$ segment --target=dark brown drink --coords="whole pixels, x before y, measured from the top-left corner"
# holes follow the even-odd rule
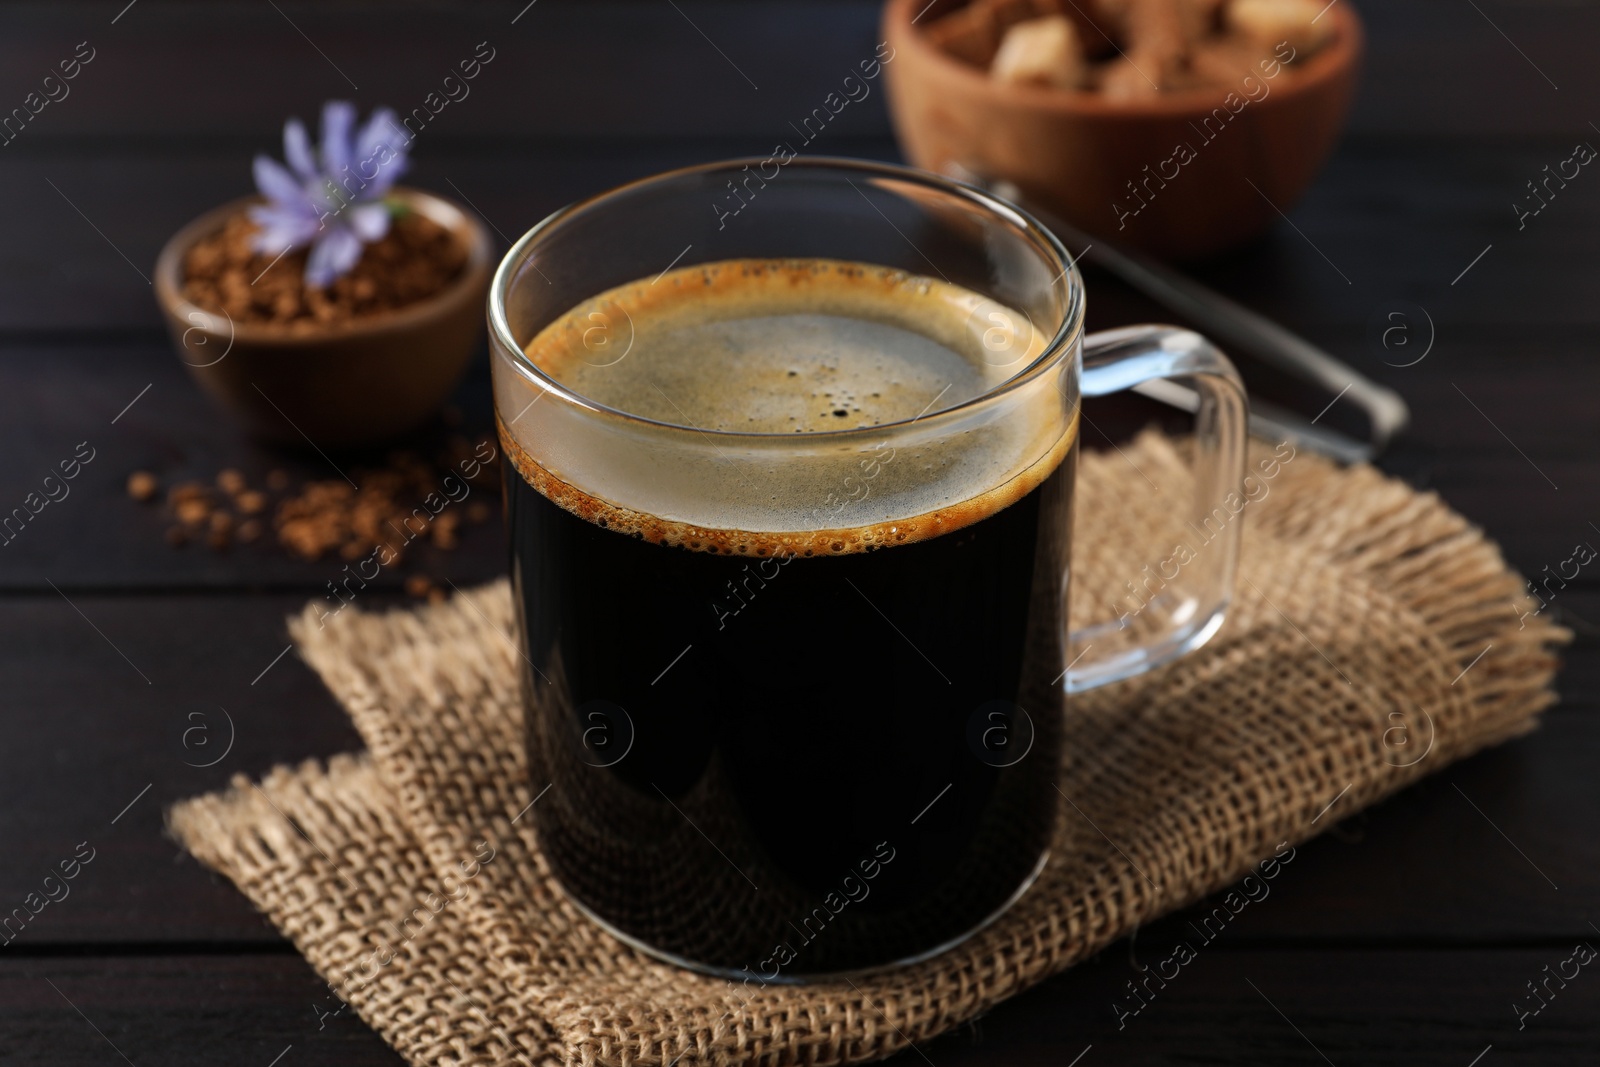
[[[931,953],[983,924],[1027,885],[1045,857],[1059,798],[1063,599],[1074,433],[1056,434],[1020,470],[993,459],[982,435],[908,448],[867,432],[808,463],[803,457],[719,488],[729,501],[726,524],[687,519],[672,505],[674,466],[641,454],[636,481],[663,505],[641,511],[624,484],[578,484],[531,455],[503,423],[513,576],[524,643],[528,752],[535,802],[529,812],[554,873],[577,902],[617,933],[686,962],[764,982],[878,966]],[[695,267],[613,290],[545,328],[526,350],[538,368],[599,405],[700,432],[711,461],[751,442],[732,434],[810,434],[904,423],[985,394],[1028,361],[989,359],[971,320],[985,302],[949,284],[868,266],[821,261],[739,261]],[[996,431],[1013,437],[1033,430],[1020,419]]]

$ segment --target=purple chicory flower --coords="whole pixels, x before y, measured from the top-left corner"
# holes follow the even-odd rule
[[[323,107],[320,151],[314,152],[305,127],[298,118],[285,122],[284,154],[288,167],[267,156],[258,154],[253,165],[256,186],[269,203],[252,207],[248,214],[261,228],[254,238],[256,252],[277,257],[292,249],[310,247],[304,276],[306,284],[323,288],[352,268],[360,259],[364,245],[386,235],[391,217],[383,198],[406,167],[410,137],[389,108],[378,108],[357,132],[355,105],[344,101],[328,101]]]

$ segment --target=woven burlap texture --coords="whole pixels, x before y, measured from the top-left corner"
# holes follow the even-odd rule
[[[1296,843],[1451,761],[1529,730],[1548,703],[1561,630],[1541,618],[1493,544],[1439,501],[1364,467],[1347,469],[1280,447],[1273,478],[1259,477],[1246,509],[1239,591],[1225,627],[1198,653],[1147,676],[1075,698],[1067,720],[1060,837],[1040,881],[1002,918],[954,950],[913,967],[832,983],[740,989],[657,962],[616,941],[578,913],[553,882],[524,812],[535,799],[525,778],[510,595],[501,581],[438,605],[387,613],[343,612],[321,629],[312,609],[290,623],[300,653],[347,708],[371,753],[274,770],[256,786],[240,775],[228,791],[183,802],[170,812],[171,831],[204,863],[230,878],[377,1031],[414,1064],[831,1065],[878,1059],[966,1021],[1161,915],[1232,883],[1284,841]],[[1171,555],[1172,515],[1188,515],[1188,467],[1174,441],[1149,432],[1127,447],[1081,459],[1073,618],[1106,617],[1144,566]],[[1254,444],[1253,465],[1273,453]]]

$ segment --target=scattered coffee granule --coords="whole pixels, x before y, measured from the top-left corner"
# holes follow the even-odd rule
[[[221,230],[196,242],[185,254],[183,296],[203,309],[228,315],[234,323],[275,324],[289,327],[292,332],[308,332],[410,305],[441,292],[460,276],[466,263],[466,249],[450,231],[419,213],[407,211],[394,218],[385,237],[365,246],[356,267],[324,288],[307,286],[303,278],[308,251],[299,249],[277,259],[254,252],[251,241],[258,228],[243,211],[229,218]]]
[[[188,481],[173,486],[168,492],[168,504],[175,505],[182,502],[195,500],[206,501],[210,500],[210,492],[205,485],[196,481]]]
[[[173,504],[174,517],[185,526],[197,527],[205,523],[212,513],[209,501],[196,497],[179,500]]]
[[[349,470],[355,486],[341,478],[312,480],[296,485],[286,472],[274,468],[265,478],[266,490],[251,487],[245,474],[232,468],[219,472],[210,484],[195,479],[177,483],[167,492],[166,511],[174,523],[165,534],[174,549],[198,540],[218,552],[261,541],[269,526],[276,536],[272,542],[295,558],[311,562],[331,555],[351,563],[373,555],[383,568],[400,564],[413,542],[423,541],[445,551],[458,547],[461,524],[479,525],[494,518],[499,476],[498,451],[492,436],[473,440],[454,434],[430,461],[415,451],[395,451],[382,468]],[[129,496],[147,502],[157,498],[159,483],[155,475],[141,470],[129,476]],[[444,594],[424,576],[411,576],[419,597],[440,598]]]
[[[208,543],[214,551],[225,551],[231,544],[234,522],[232,516],[225,511],[217,510],[210,513]]]
[[[147,502],[155,498],[159,490],[159,483],[153,474],[145,471],[135,471],[128,477],[127,488],[128,495],[133,499],[140,502]]]

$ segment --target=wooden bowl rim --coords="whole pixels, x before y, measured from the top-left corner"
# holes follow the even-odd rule
[[[249,346],[295,348],[325,345],[335,341],[367,340],[401,332],[454,313],[479,290],[486,290],[493,263],[493,248],[486,227],[468,211],[449,199],[416,188],[396,186],[391,192],[394,197],[454,233],[467,249],[467,261],[459,278],[438,293],[410,305],[323,328],[306,331],[279,324],[233,323],[231,335],[221,327],[228,319],[216,326],[195,324],[194,313],[205,317],[205,323],[216,323],[216,313],[201,307],[182,297],[182,257],[192,245],[242,209],[263,201],[259,196],[246,196],[224,203],[200,215],[174,233],[158,255],[154,277],[157,298],[167,315],[214,337]]]
[[[1116,119],[1183,118],[1210,113],[1228,92],[1221,86],[1212,86],[1161,93],[1158,97],[1127,101],[1111,101],[1091,90],[1068,90],[996,82],[984,72],[945,53],[926,39],[921,30],[912,24],[912,11],[924,9],[930,0],[889,0],[884,12],[883,29],[887,40],[918,53],[945,82],[997,106],[1022,107],[1066,115]],[[1297,96],[1317,90],[1347,74],[1358,62],[1365,44],[1361,20],[1350,2],[1335,2],[1325,12],[1336,20],[1334,38],[1297,69],[1286,66],[1284,72],[1296,75],[1259,102],[1264,103],[1278,96]]]

